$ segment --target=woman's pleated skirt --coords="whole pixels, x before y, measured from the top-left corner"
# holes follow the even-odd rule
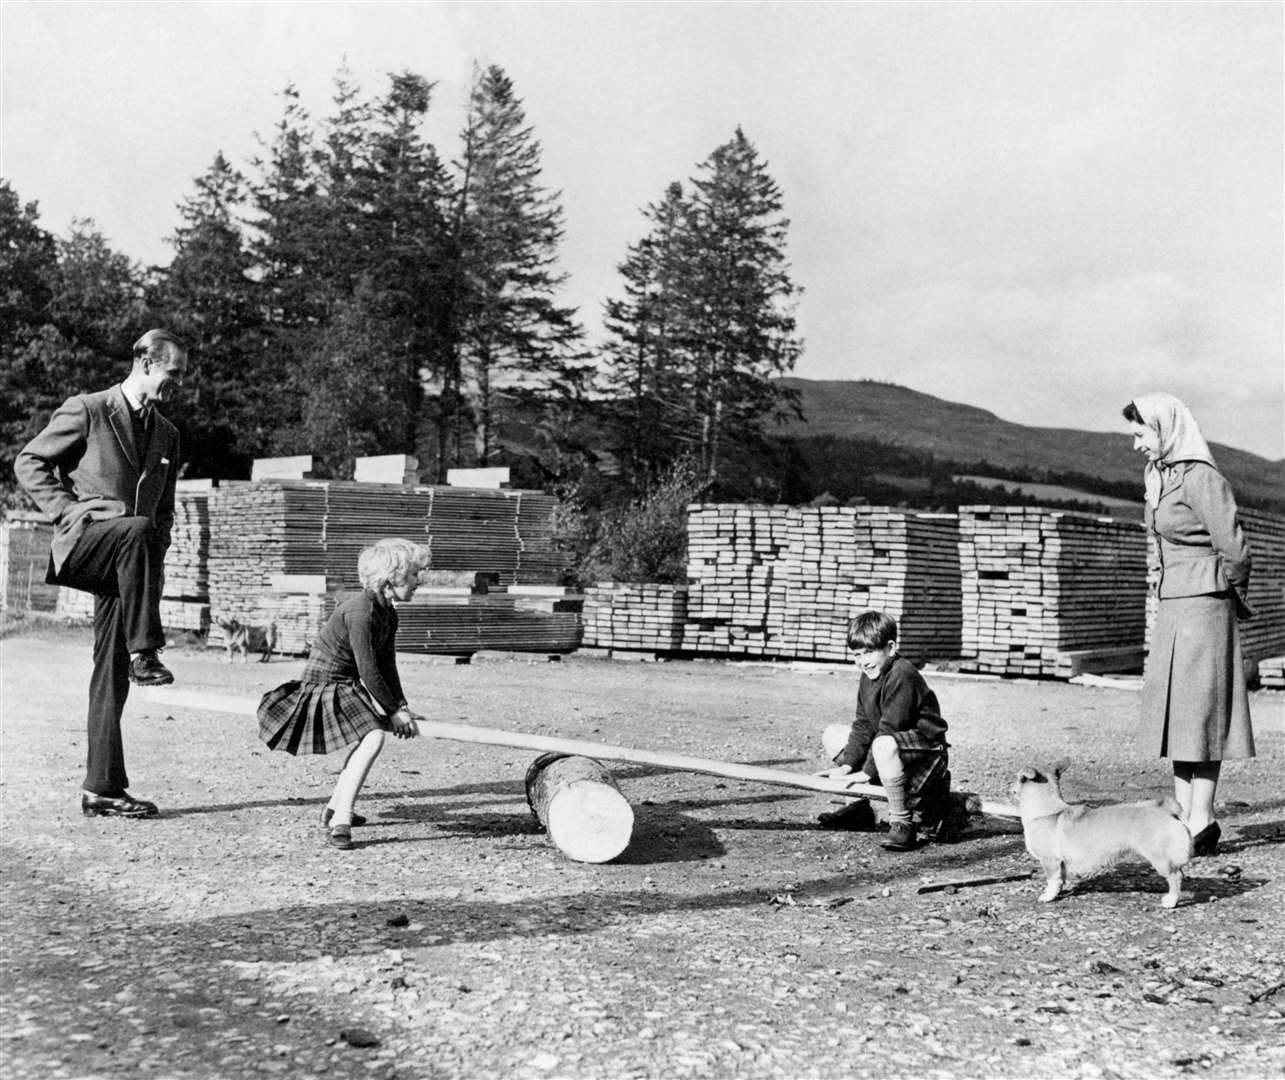
[[[1143,689],[1143,717],[1158,745],[1160,756],[1176,761],[1207,762],[1255,756],[1245,674],[1233,597],[1226,593],[1164,599],[1160,600],[1151,638]]]

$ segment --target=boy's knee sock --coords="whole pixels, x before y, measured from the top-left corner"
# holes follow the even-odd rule
[[[890,821],[909,824],[912,820],[908,806],[905,773],[899,773],[895,776],[883,776],[883,784],[887,798]]]

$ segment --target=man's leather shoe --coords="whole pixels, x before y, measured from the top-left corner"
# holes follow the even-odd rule
[[[158,807],[150,802],[132,797],[126,791],[116,795],[103,795],[83,792],[81,801],[82,813],[85,817],[110,816],[137,818],[155,817],[158,813]]]
[[[169,684],[175,681],[172,672],[161,663],[157,657],[155,651],[143,651],[131,660],[129,668],[129,678],[133,683],[143,686],[156,686]]]

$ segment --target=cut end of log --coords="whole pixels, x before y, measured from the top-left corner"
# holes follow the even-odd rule
[[[621,855],[630,844],[634,821],[633,810],[619,790],[606,784],[585,780],[572,783],[555,793],[546,807],[546,827],[551,839],[567,856],[577,861],[592,863],[605,863]]]
[[[527,797],[533,813],[545,828],[550,838],[563,853],[578,862],[606,863],[624,853],[630,841],[634,822],[633,810],[608,771],[598,761],[588,757],[551,752],[543,755],[532,764],[526,778]]]

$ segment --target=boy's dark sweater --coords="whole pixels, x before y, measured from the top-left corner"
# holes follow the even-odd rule
[[[862,769],[875,736],[916,729],[927,741],[944,744],[947,725],[942,717],[936,696],[914,665],[907,659],[897,656],[878,679],[872,680],[863,674],[859,683],[856,714],[847,745],[834,760],[837,764],[851,765],[854,770]]]

